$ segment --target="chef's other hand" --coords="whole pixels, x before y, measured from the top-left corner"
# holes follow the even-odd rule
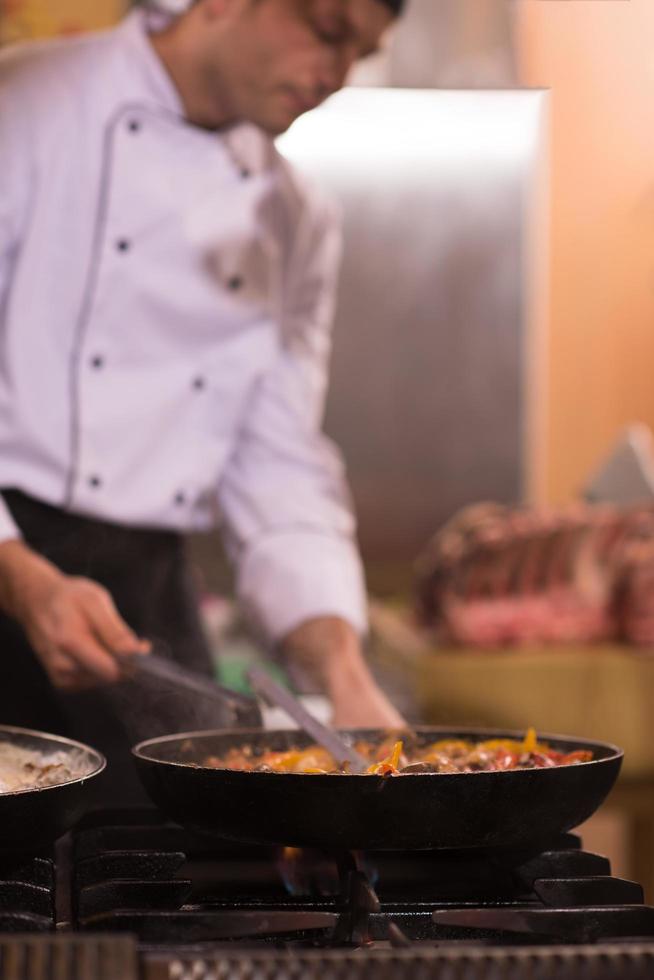
[[[365,661],[358,636],[349,623],[337,617],[320,617],[305,622],[286,637],[282,645],[291,671],[296,667],[310,676],[331,700],[333,707],[332,724],[336,727],[365,727],[399,729],[406,728],[406,722],[378,686]]]
[[[124,676],[125,669],[120,660],[128,661],[130,656],[148,652],[151,644],[138,638],[120,616],[108,591],[89,579],[67,576],[51,563],[34,552],[21,541],[11,540],[0,544],[0,608],[21,624],[32,647],[54,686],[66,690],[79,690],[105,683],[116,682]]]

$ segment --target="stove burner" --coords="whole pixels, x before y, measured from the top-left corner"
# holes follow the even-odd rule
[[[347,873],[346,881],[347,885],[344,895],[345,907],[341,913],[331,941],[336,945],[353,945],[357,947],[364,947],[369,945],[373,942],[372,929],[372,915],[381,911],[379,899],[364,872],[355,867]]]
[[[290,896],[312,895],[319,896],[339,895],[341,887],[337,863],[333,855],[313,849],[302,849],[290,847],[281,849],[277,862],[282,880]]]

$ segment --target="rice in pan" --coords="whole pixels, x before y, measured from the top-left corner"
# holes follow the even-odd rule
[[[81,751],[64,751],[40,752],[17,745],[10,741],[0,741],[0,794],[51,786],[81,777],[88,772],[88,761]]]

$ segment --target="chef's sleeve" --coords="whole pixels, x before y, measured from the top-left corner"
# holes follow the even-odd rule
[[[331,206],[323,205],[300,222],[289,264],[281,318],[281,342],[272,367],[260,378],[246,413],[235,450],[220,482],[219,497],[228,548],[236,564],[238,594],[241,602],[267,638],[275,643],[305,621],[322,616],[340,616],[362,634],[368,626],[364,577],[355,537],[355,522],[342,459],[333,444],[321,433],[331,344],[331,332],[341,248],[340,219]]]
[[[0,312],[7,303],[11,276],[15,255],[20,245],[22,229],[27,213],[32,162],[30,151],[30,138],[27,126],[28,113],[15,99],[11,100],[2,78],[2,71],[0,67]],[[0,542],[20,537],[20,533],[0,493]],[[0,488],[4,485],[1,459],[0,461]],[[0,336],[0,348],[5,342],[4,337]],[[2,330],[2,320],[0,316],[0,334]]]

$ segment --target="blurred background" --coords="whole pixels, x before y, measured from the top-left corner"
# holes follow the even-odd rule
[[[654,25],[654,8],[648,0],[552,3],[541,0],[411,0],[407,16],[383,66],[368,70],[377,82],[399,86],[450,88],[544,88],[549,91],[551,152],[549,268],[547,275],[547,363],[543,362],[546,423],[537,454],[538,477],[532,492],[550,500],[564,500],[576,491],[589,468],[625,423],[637,417],[654,424],[654,400],[650,379],[654,340],[651,326],[654,309],[650,243],[654,212],[654,198],[650,165],[654,135],[650,122],[654,70],[648,47]],[[0,0],[0,39],[5,42],[24,37],[51,35],[107,26],[121,17],[127,4],[122,0]]]
[[[355,83],[442,90],[544,88],[548,94],[538,144],[545,164],[538,187],[549,203],[530,199],[539,227],[519,231],[536,235],[537,253],[528,256],[530,280],[513,278],[514,297],[505,294],[489,305],[487,336],[502,334],[498,355],[509,361],[484,383],[473,380],[460,393],[468,405],[443,409],[459,386],[443,358],[463,327],[452,307],[477,279],[484,257],[469,255],[476,243],[466,236],[461,208],[451,218],[451,248],[443,241],[432,266],[436,279],[428,304],[443,329],[433,329],[431,351],[423,345],[429,323],[413,328],[407,317],[394,333],[388,328],[374,355],[384,360],[366,380],[352,352],[364,319],[370,324],[376,313],[369,308],[352,311],[360,326],[339,322],[328,427],[346,451],[360,514],[362,543],[378,590],[387,591],[406,583],[409,566],[426,533],[472,497],[561,502],[577,494],[586,475],[625,425],[636,418],[654,425],[654,396],[650,379],[654,353],[651,233],[654,220],[654,197],[650,164],[654,134],[649,121],[654,79],[646,45],[654,27],[654,8],[648,0],[552,3],[535,0],[413,0],[389,52],[361,70]],[[121,0],[0,0],[0,39],[4,42],[106,27],[121,17],[127,5]],[[518,196],[505,212],[505,231],[524,260],[526,243],[518,240]],[[470,435],[469,421],[487,417],[488,409],[494,417],[482,439]],[[458,340],[462,359],[484,328],[481,319],[475,333]],[[422,364],[421,386],[416,390],[409,359],[411,349]],[[454,412],[456,425],[445,427],[457,445],[443,446],[443,420]],[[450,299],[442,292],[442,275],[456,279]],[[434,122],[434,141],[446,146],[450,137]],[[493,235],[499,227],[487,213],[479,222]],[[399,513],[393,502],[409,486],[413,487]],[[417,418],[412,418],[405,384],[413,389]],[[384,421],[375,432],[369,418],[379,410]],[[354,408],[363,414],[353,433],[349,430]],[[480,302],[486,306],[488,279],[482,276]],[[482,182],[486,167],[482,153],[475,159]],[[523,160],[526,177],[538,176],[527,160]],[[402,484],[386,483],[392,469]],[[368,384],[359,398],[355,381]],[[393,411],[400,413],[395,425],[387,425]],[[447,269],[437,260],[447,253]]]
[[[346,253],[337,320],[327,427],[346,455],[359,517],[361,543],[373,596],[373,636],[379,673],[415,714],[431,722],[536,726],[615,741],[627,749],[626,775],[602,824],[600,848],[612,854],[617,872],[636,873],[654,898],[654,791],[650,722],[654,682],[651,657],[611,644],[590,649],[450,650],[418,630],[408,614],[414,561],[433,532],[466,504],[489,499],[505,505],[561,506],[578,498],[595,468],[631,422],[654,428],[654,126],[650,123],[654,103],[653,0],[566,2],[539,0],[412,0],[389,49],[359,69],[347,90],[292,128],[279,146],[293,161],[330,186],[346,205]],[[0,0],[0,43],[100,29],[116,22],[128,9],[122,0]],[[192,542],[206,593],[207,624],[221,644],[234,612],[221,599],[230,584],[217,537]]]

